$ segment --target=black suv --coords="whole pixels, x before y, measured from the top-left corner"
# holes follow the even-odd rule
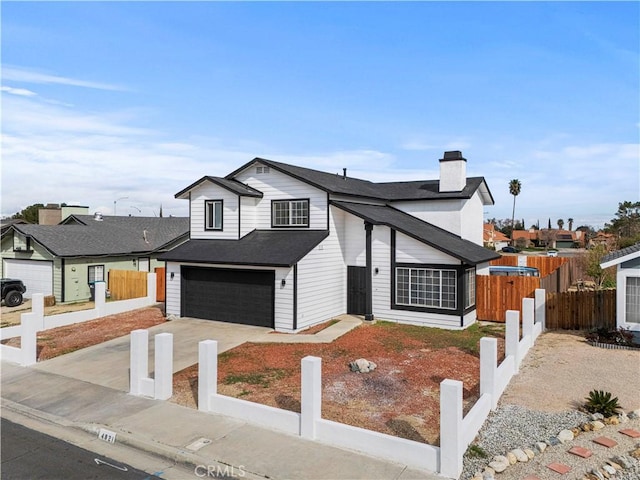
[[[4,278],[0,279],[1,289],[1,297],[4,301],[6,306],[13,307],[20,305],[23,301],[23,293],[26,292],[26,288],[21,280]]]

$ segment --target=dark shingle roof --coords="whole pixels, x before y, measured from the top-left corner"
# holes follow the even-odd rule
[[[334,174],[265,159],[257,157],[225,177],[231,179],[252,164],[258,162],[333,194],[362,197],[387,201],[414,200],[429,199],[433,200],[444,199],[464,199],[471,198],[475,191],[484,184],[489,199],[494,202],[483,177],[477,177],[467,178],[467,186],[460,192],[449,192],[439,193],[439,180],[424,181],[376,183],[348,176],[346,178],[341,174]]]
[[[181,237],[187,237],[189,230],[189,217],[141,217],[103,216],[101,221],[96,221],[92,215],[73,215],[59,225],[14,225],[13,228],[24,235],[31,237],[54,255],[64,257],[97,256],[152,253],[161,250]]]
[[[501,256],[496,253],[469,241],[406,213],[388,206],[380,206],[337,201],[333,201],[332,204],[375,225],[385,225],[390,227],[452,256],[468,264],[474,265],[492,260]]]
[[[159,256],[159,260],[181,262],[216,264],[289,267],[294,265],[328,236],[329,232],[325,230],[255,230],[239,240],[205,239],[193,239]]]
[[[621,258],[625,257],[629,255],[640,251],[640,243],[638,243],[633,245],[610,253],[604,256],[601,260],[601,265],[612,261]]]
[[[182,197],[187,192],[196,186],[206,181],[216,184],[240,196],[259,197],[263,196],[262,192],[235,180],[225,178],[209,176],[205,176],[174,195],[177,198]]]

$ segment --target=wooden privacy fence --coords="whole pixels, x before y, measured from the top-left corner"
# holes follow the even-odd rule
[[[496,266],[518,266],[519,257],[522,257],[526,258],[526,266],[535,268],[539,270],[541,278],[547,276],[558,269],[561,266],[568,263],[570,259],[563,257],[556,257],[534,256],[526,255],[528,256],[520,256],[510,255],[508,256],[502,256],[501,258],[491,261],[489,265]]]
[[[123,270],[109,270],[109,287],[110,295],[112,300],[124,300],[143,297],[147,296],[147,272]]]
[[[584,330],[598,328],[616,329],[616,290],[587,291],[552,293],[546,293],[546,329],[563,329]]]
[[[523,298],[533,297],[535,293],[535,289],[540,288],[540,278],[536,277],[528,277],[480,275],[476,277],[476,307],[478,320],[505,322],[507,310],[516,310],[521,311]]]

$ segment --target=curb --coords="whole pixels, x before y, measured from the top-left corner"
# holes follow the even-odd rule
[[[159,443],[134,433],[115,428],[111,426],[94,423],[79,423],[45,412],[2,398],[2,408],[37,421],[43,422],[63,427],[76,429],[97,437],[101,428],[116,432],[116,442],[130,447],[134,449],[148,453],[194,469],[198,466],[211,467],[219,467],[219,471],[224,471],[228,468],[233,466],[222,461],[204,457],[193,452]],[[270,477],[248,470],[244,467],[243,478],[254,480],[266,479]]]

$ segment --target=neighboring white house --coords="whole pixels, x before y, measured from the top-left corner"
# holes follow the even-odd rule
[[[611,253],[602,258],[601,268],[605,268],[617,266],[616,285],[617,283],[616,322],[618,328],[626,328],[636,331],[640,331],[640,243],[634,245]]]
[[[345,313],[400,322],[449,328],[463,328],[475,321],[475,273],[488,273],[488,262],[500,255],[483,247],[483,207],[494,203],[484,177],[466,178],[466,160],[459,151],[450,151],[440,161],[440,180],[376,183],[349,177],[345,169],[342,174],[333,174],[259,158],[254,159],[223,178],[206,176],[179,192],[175,197],[190,201],[190,240],[159,258],[166,261],[166,314],[267,326],[285,332],[296,332]]]

